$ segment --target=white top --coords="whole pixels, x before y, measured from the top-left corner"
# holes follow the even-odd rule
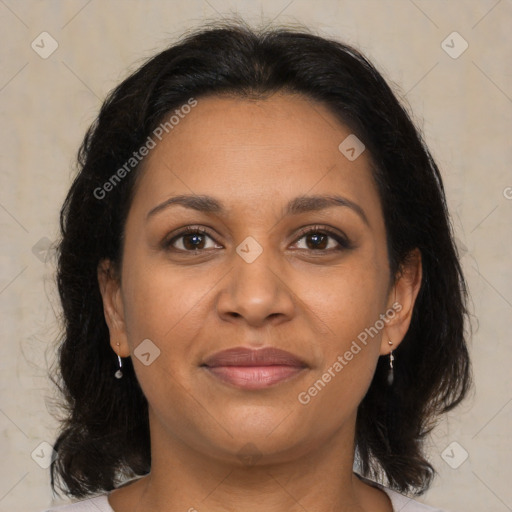
[[[368,484],[383,490],[390,498],[393,508],[393,512],[446,512],[442,510],[420,503],[397,492],[387,488],[377,483],[360,476],[358,477],[363,480]],[[98,496],[80,501],[69,505],[63,505],[45,510],[44,512],[114,512],[108,501],[108,494],[103,494]]]

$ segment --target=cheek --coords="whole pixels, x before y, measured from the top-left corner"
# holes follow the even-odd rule
[[[190,326],[197,325],[197,312],[200,308],[201,299],[205,294],[205,290],[211,288],[205,280],[198,277],[198,271],[191,266],[178,268],[167,263],[159,258],[153,258],[141,247],[127,248],[123,271],[123,292],[127,330],[129,341],[136,344],[140,339],[149,338],[160,344],[173,337],[178,329],[182,338],[187,338],[187,331]]]
[[[331,277],[328,290],[320,287],[309,289],[307,302],[309,307],[314,310],[319,319],[318,328],[323,333],[317,338],[321,345],[322,363],[319,367],[315,382],[321,380],[311,392],[323,396],[319,402],[331,404],[333,407],[342,402],[357,407],[371,381],[379,355],[383,323],[379,316],[385,312],[387,283],[386,270],[373,258],[361,258],[358,263],[349,265]]]
[[[190,342],[214,309],[215,294],[220,292],[218,286],[226,286],[226,281],[221,282],[225,268],[213,265],[194,265],[178,267],[159,258],[151,258],[142,247],[132,243],[133,247],[127,247],[123,271],[123,292],[127,333],[132,348],[148,337],[160,346],[167,346],[171,341],[175,352],[181,350],[180,344],[191,348]],[[385,262],[372,244],[368,244],[365,248],[348,257],[340,265],[323,268],[310,268],[300,265],[290,273],[289,286],[298,299],[296,314],[304,317],[298,321],[309,318],[310,328],[321,337],[335,338],[335,342],[328,344],[340,350],[368,326],[372,325],[383,311],[387,283]],[[308,309],[315,314],[309,316]]]
[[[350,337],[356,336],[359,332],[375,322],[384,311],[386,302],[387,281],[385,271],[376,259],[354,256],[353,260],[330,274],[329,278],[319,286],[310,286],[307,292],[310,305],[314,306],[320,317],[332,330],[335,336],[345,340]]]
[[[329,329],[327,334],[319,335],[317,339],[321,355],[319,359],[320,363],[304,386],[299,390],[301,394],[297,396],[298,402],[308,409],[307,413],[319,424],[332,425],[342,424],[357,408],[370,386],[375,370],[380,351],[381,332],[376,332],[372,329],[382,312],[381,303],[375,291],[375,282],[366,276],[366,282],[361,282],[362,275],[353,273],[345,278],[340,278],[337,283],[337,290],[323,296],[323,302],[315,302],[318,314]]]
[[[183,384],[187,387],[191,377],[189,368],[195,361],[194,345],[193,341],[204,323],[204,312],[201,300],[205,293],[205,288],[201,282],[189,272],[173,269],[169,265],[155,264],[148,260],[140,261],[135,257],[126,261],[126,278],[123,285],[127,337],[137,378],[150,404],[160,407],[172,414],[180,408],[179,404],[182,400],[190,407],[183,394]],[[144,342],[150,359],[149,364],[141,357],[143,340],[149,340]],[[169,409],[168,396],[173,396],[173,407]]]
[[[183,385],[187,388],[191,385],[198,362],[197,344],[193,341],[199,338],[209,312],[213,308],[210,293],[215,293],[215,287],[223,273],[204,268],[200,270],[192,266],[179,268],[160,259],[153,259],[141,249],[136,249],[126,257],[123,278],[123,290],[127,336],[138,381],[150,403],[166,403],[165,396],[174,396],[177,402],[183,397]],[[137,359],[142,349],[138,348],[142,341],[148,339],[157,347],[147,346],[158,355],[147,367],[143,359]]]

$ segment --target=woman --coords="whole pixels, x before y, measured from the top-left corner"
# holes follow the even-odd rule
[[[52,486],[81,501],[55,511],[175,512],[184,510],[347,511],[379,512],[436,510],[405,496],[425,493],[435,473],[422,451],[424,440],[439,415],[458,405],[472,384],[464,329],[467,294],[451,231],[440,173],[416,128],[377,70],[355,48],[308,33],[278,28],[259,32],[241,23],[226,23],[194,32],[146,63],[110,93],[79,151],[80,170],[62,208],[58,284],[66,323],[59,358],[60,382],[69,413],[54,447],[58,455],[52,467]]]

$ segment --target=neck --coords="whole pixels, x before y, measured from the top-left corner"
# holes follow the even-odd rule
[[[242,459],[236,456],[216,456],[190,446],[178,439],[163,434],[158,423],[153,418],[151,422],[152,456],[151,473],[131,485],[113,492],[109,499],[116,512],[143,510],[166,512],[213,510],[243,510],[247,512],[303,512],[308,509],[322,512],[348,510],[362,512],[367,510],[388,512],[392,510],[389,500],[382,491],[372,488],[358,479],[353,473],[355,418],[350,419],[345,426],[329,438],[317,444],[313,441],[309,450],[303,447],[294,447],[284,453],[270,457],[262,454]]]

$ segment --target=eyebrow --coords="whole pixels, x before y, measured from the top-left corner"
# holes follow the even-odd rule
[[[369,223],[367,217],[363,209],[356,203],[344,197],[337,195],[303,195],[290,200],[286,206],[284,212],[284,216],[289,216],[314,211],[318,211],[333,207],[347,207],[353,210],[364,222],[369,227]],[[147,219],[167,208],[173,205],[180,205],[187,208],[206,213],[212,213],[221,215],[227,212],[221,201],[211,196],[203,195],[178,195],[168,199],[150,210],[147,215]]]

